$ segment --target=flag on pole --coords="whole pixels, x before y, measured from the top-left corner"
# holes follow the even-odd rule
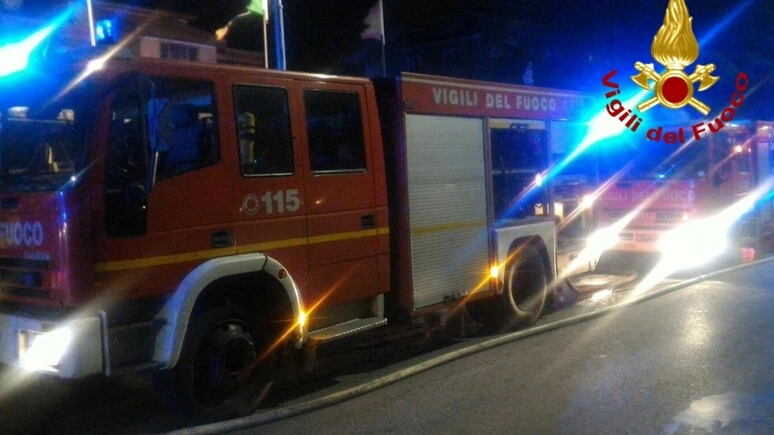
[[[247,7],[248,11],[250,11],[263,16],[264,20],[267,21],[269,20],[268,11],[268,0],[251,0],[251,3]]]
[[[526,68],[522,78],[523,80],[523,84],[529,86],[534,86],[533,67],[532,62],[529,62]]]
[[[366,27],[362,33],[361,31],[361,39],[365,40],[370,39],[374,39],[380,41],[381,49],[381,54],[382,74],[386,76],[386,45],[383,4],[382,0],[378,0],[376,4],[371,7],[368,14],[363,22]]]
[[[247,7],[247,10],[233,18],[223,27],[216,30],[216,39],[220,41],[225,39],[232,25],[236,22],[242,19],[249,18],[251,14],[256,14],[260,16],[264,24],[268,21],[268,0],[251,0]]]
[[[260,39],[263,45],[262,50],[264,54],[264,66],[268,68],[268,55],[267,26],[269,11],[268,4],[268,0],[251,0],[247,6],[247,10],[233,18],[223,27],[216,30],[215,34],[217,41],[226,41],[226,45],[230,45],[230,38],[235,31],[238,35],[233,39],[244,41],[245,39],[251,42],[257,42],[257,38],[249,34],[255,35],[260,32]],[[255,30],[255,21],[259,18],[262,24],[262,29],[257,32]],[[250,49],[254,48],[251,45]]]
[[[361,34],[361,39],[375,39],[384,41],[384,28],[383,17],[382,0],[379,0],[375,5],[371,7],[368,14],[363,22],[367,26]]]

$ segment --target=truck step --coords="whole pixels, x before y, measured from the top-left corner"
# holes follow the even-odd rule
[[[109,377],[113,377],[135,373],[148,372],[164,367],[164,363],[155,361],[141,364],[121,366],[117,367],[111,367],[106,370],[105,375]]]
[[[349,336],[375,328],[382,326],[387,324],[387,319],[382,317],[371,317],[369,318],[355,319],[333,325],[313,331],[309,333],[309,341],[316,342],[328,341]]]

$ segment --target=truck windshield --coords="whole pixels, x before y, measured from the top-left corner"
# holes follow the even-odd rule
[[[33,75],[0,84],[0,191],[48,191],[60,189],[75,175],[84,168],[86,159],[86,124],[92,117],[94,101],[89,92],[91,86],[87,83],[74,84],[66,79],[69,75],[58,72],[44,76]]]
[[[630,143],[605,149],[600,158],[600,174],[605,178],[609,178],[615,175],[618,171],[622,171],[622,179],[627,180],[690,179],[701,179],[706,177],[709,169],[709,151],[707,141],[689,142],[685,144],[670,144],[654,141],[645,141],[637,143]]]

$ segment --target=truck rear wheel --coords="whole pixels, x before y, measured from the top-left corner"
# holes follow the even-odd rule
[[[547,282],[545,266],[541,256],[537,248],[531,245],[522,245],[511,253],[512,259],[507,263],[504,275],[504,292],[497,298],[469,303],[468,309],[473,318],[484,326],[488,330],[503,330],[529,326],[535,323],[542,312],[546,302],[547,292]]]
[[[533,245],[525,245],[521,253],[508,264],[505,274],[504,283],[503,301],[505,305],[509,324],[522,327],[534,324],[542,312],[546,300],[547,282],[544,264],[539,252]]]
[[[270,334],[265,332],[241,310],[231,305],[213,309],[193,318],[177,365],[172,369],[158,372],[155,377],[155,383],[158,391],[167,404],[182,414],[199,417],[205,420],[225,418],[249,414],[255,410],[266,397],[278,370],[278,352],[271,348]]]

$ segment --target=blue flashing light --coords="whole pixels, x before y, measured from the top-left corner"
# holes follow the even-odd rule
[[[29,63],[33,51],[43,43],[50,35],[67,21],[75,12],[75,8],[69,8],[65,12],[61,14],[46,26],[20,41],[0,46],[0,59],[2,59],[2,63],[0,63],[0,78],[26,69]]]
[[[6,76],[19,71],[26,69],[32,52],[36,48],[57,28],[57,24],[52,24],[40,30],[19,42],[0,46],[0,58],[4,59],[0,66],[0,77]]]
[[[113,44],[118,42],[120,35],[118,23],[111,19],[104,19],[96,22],[95,25],[95,38],[97,44]]]

